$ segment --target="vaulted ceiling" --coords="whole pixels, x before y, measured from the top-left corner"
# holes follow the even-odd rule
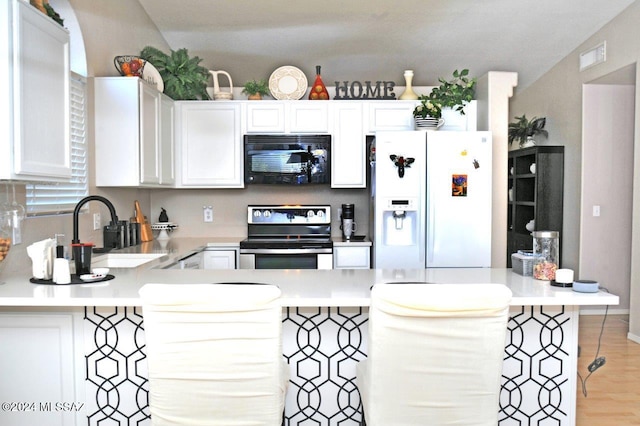
[[[634,0],[475,0],[398,0],[327,0],[323,1],[293,0],[139,0],[172,49],[187,48],[190,54],[202,58],[201,64],[209,69],[229,71],[235,87],[241,87],[247,80],[268,78],[275,69],[284,65],[297,66],[311,81],[315,73],[315,65],[321,65],[323,78],[328,87],[335,81],[393,81],[404,86],[403,70],[414,69],[414,86],[435,86],[438,77],[449,77],[454,69],[468,68],[473,76],[480,76],[489,71],[516,71],[519,79],[518,90],[526,88],[605,24],[631,4]]]

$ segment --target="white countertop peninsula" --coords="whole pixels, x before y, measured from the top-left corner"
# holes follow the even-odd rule
[[[114,268],[109,272],[116,278],[105,282],[62,285],[33,284],[29,282],[30,272],[0,276],[0,306],[139,306],[138,290],[146,283],[193,283],[256,282],[274,284],[282,289],[282,304],[286,307],[315,306],[334,307],[354,307],[369,306],[370,287],[376,283],[399,282],[454,283],[503,283],[513,291],[512,306],[552,306],[615,305],[619,303],[617,296],[601,291],[597,293],[577,293],[568,288],[553,287],[548,283],[521,276],[508,269],[483,268],[404,270],[355,270],[171,270],[162,268],[191,253],[209,246],[218,248],[237,247],[239,239],[196,238],[170,239],[163,247],[158,241],[116,251],[120,253],[163,253],[167,255],[135,268]],[[101,254],[94,254],[95,261]]]
[[[504,283],[514,292],[507,336],[500,403],[500,424],[550,424],[575,425],[575,410],[579,309],[583,305],[616,305],[619,297],[603,292],[579,293],[515,274],[510,269],[342,270],[190,270],[162,269],[181,258],[206,246],[224,249],[238,247],[238,239],[172,239],[163,246],[157,241],[119,251],[133,253],[159,253],[164,255],[140,267],[112,269],[113,280],[100,283],[69,285],[46,285],[29,283],[30,272],[0,276],[0,337],[4,349],[0,357],[0,374],[11,387],[5,389],[4,400],[24,403],[54,401],[82,404],[82,409],[74,412],[0,412],[0,424],[97,425],[107,422],[150,424],[145,396],[148,391],[144,338],[144,325],[139,304],[138,289],[146,283],[184,283],[259,282],[277,284],[282,290],[283,318],[283,355],[291,367],[291,377],[285,405],[286,425],[323,423],[329,426],[357,426],[361,417],[360,402],[355,385],[356,364],[367,356],[369,294],[372,284],[392,282]],[[104,390],[117,387],[118,398],[105,398]]]

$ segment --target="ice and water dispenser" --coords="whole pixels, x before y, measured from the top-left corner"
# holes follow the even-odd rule
[[[386,208],[382,212],[383,222],[383,231],[382,233],[385,245],[390,246],[407,246],[416,244],[416,237],[418,234],[417,226],[419,222],[418,217],[418,201],[414,198],[388,198],[385,203]]]

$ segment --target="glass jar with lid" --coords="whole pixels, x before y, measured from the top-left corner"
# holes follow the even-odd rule
[[[555,280],[555,275],[556,271],[559,267],[559,232],[555,231],[536,231],[532,232],[533,240],[534,263],[533,268],[533,278],[538,280],[549,281]]]

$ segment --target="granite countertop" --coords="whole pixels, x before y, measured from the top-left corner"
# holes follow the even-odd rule
[[[282,306],[300,307],[307,306],[338,307],[345,306],[368,306],[371,287],[376,283],[399,282],[462,283],[502,283],[510,287],[513,293],[512,306],[547,305],[618,305],[619,297],[601,291],[597,293],[577,293],[568,288],[553,287],[548,283],[521,276],[506,268],[445,268],[410,270],[372,269],[304,270],[195,270],[161,269],[189,254],[207,247],[222,248],[238,248],[240,239],[226,238],[173,238],[165,242],[155,241],[112,252],[123,253],[155,253],[163,255],[154,260],[134,268],[112,268],[109,273],[116,277],[109,281],[68,285],[34,284],[30,282],[31,271],[0,276],[0,306],[139,306],[138,290],[146,283],[195,283],[258,282],[278,285],[282,291]],[[95,255],[96,262],[100,255]]]

